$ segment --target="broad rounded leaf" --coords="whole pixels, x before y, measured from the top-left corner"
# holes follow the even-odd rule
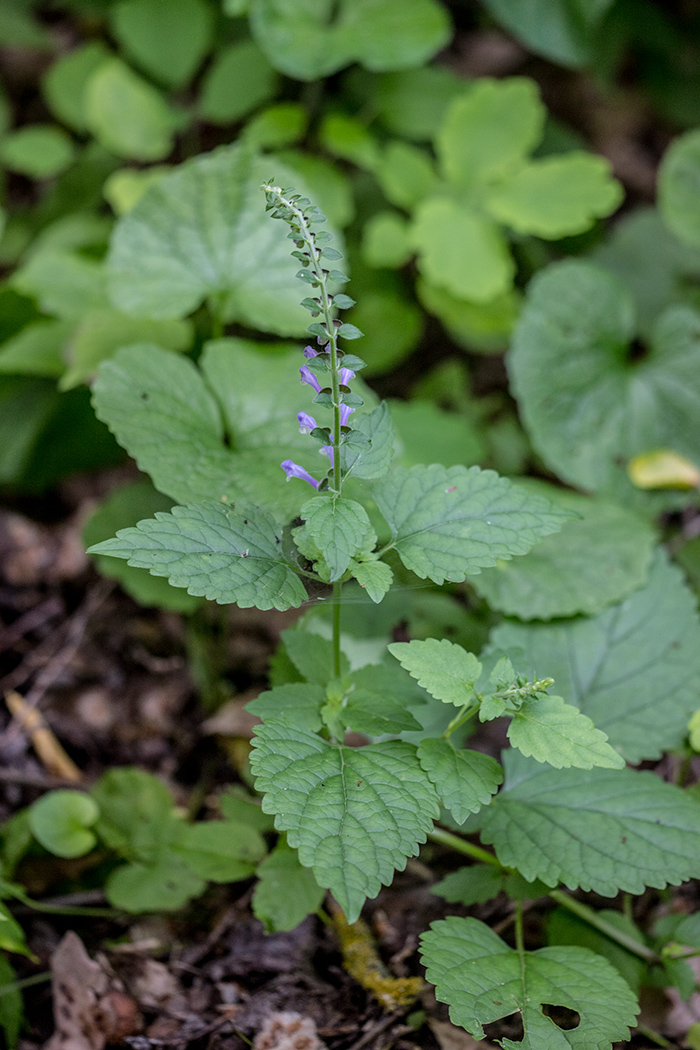
[[[72,139],[61,129],[52,125],[28,125],[3,137],[0,143],[0,163],[9,169],[35,179],[43,179],[60,175],[75,159],[75,148]]]
[[[85,112],[87,125],[105,148],[118,156],[144,161],[160,160],[168,155],[172,148],[174,128],[174,115],[158,90],[136,74],[120,59],[108,59],[100,65],[90,78],[87,87]]]
[[[422,767],[435,787],[444,804],[459,824],[463,823],[471,813],[477,813],[482,806],[488,804],[502,782],[503,774],[500,766],[491,756],[472,750],[458,750],[449,741],[438,738],[430,738],[422,741],[418,748],[418,757]]]
[[[85,108],[87,83],[92,75],[110,54],[103,42],[91,41],[69,51],[50,66],[43,79],[42,90],[50,109],[62,122],[82,134],[88,130]]]
[[[592,49],[596,40],[595,32],[602,17],[614,0],[526,0],[482,0],[483,4],[496,19],[531,50],[566,66],[578,67],[590,61],[594,55]]]
[[[523,487],[546,496],[555,504],[577,513],[580,517],[566,522],[559,533],[546,537],[527,554],[485,570],[472,581],[472,586],[494,608],[523,620],[573,616],[579,613],[594,615],[643,585],[647,579],[655,540],[654,529],[635,513],[607,500],[590,498],[548,485],[526,481]]]
[[[326,892],[318,885],[311,870],[301,865],[296,852],[281,841],[272,852],[262,861],[257,870],[257,880],[251,904],[254,915],[261,921],[268,933],[292,930],[309,915],[319,910]]]
[[[421,939],[422,960],[427,969],[426,976],[436,987],[436,997],[450,1006],[450,1018],[480,1040],[485,1036],[483,1025],[517,1012],[521,1014],[524,1032],[523,1042],[503,1039],[500,1044],[508,1050],[609,1050],[613,1041],[628,1040],[638,1010],[635,997],[626,982],[612,965],[596,953],[581,947],[550,947],[531,952],[519,951],[509,947],[485,924],[475,919],[454,916],[434,923]],[[544,1005],[564,1007],[579,1015],[579,1024],[562,1030],[543,1010]]]
[[[554,770],[510,751],[505,753],[506,786],[481,815],[483,841],[494,845],[501,864],[516,868],[529,882],[537,877],[552,887],[561,881],[571,889],[580,888],[612,897],[621,889],[634,894],[642,893],[646,886],[661,888],[700,876],[700,805],[679,788],[665,782],[652,773],[628,769]]]
[[[504,558],[526,553],[541,537],[558,531],[571,514],[554,506],[542,497],[532,496],[492,471],[454,466],[449,468],[434,465],[395,469],[373,488],[373,495],[392,532],[392,543],[404,564],[421,578],[428,577],[440,585],[446,580],[459,582]]]
[[[123,865],[112,872],[105,885],[105,892],[109,901],[113,906],[134,914],[164,911],[179,911],[192,898],[200,895],[206,886],[205,880],[198,875],[176,854],[168,852],[151,863],[135,862]]]
[[[199,821],[185,827],[181,837],[173,848],[192,870],[203,879],[218,882],[234,882],[247,878],[254,873],[256,864],[266,855],[267,848],[261,835],[250,826],[231,820]]]
[[[29,808],[29,826],[36,839],[49,851],[59,857],[70,858],[80,857],[89,852],[96,843],[96,837],[91,829],[98,819],[99,811],[97,804],[88,794],[74,790],[60,789],[47,793]]]
[[[264,102],[274,97],[279,77],[255,42],[250,40],[243,40],[227,47],[218,53],[203,80],[199,108],[200,114],[205,120],[219,124],[229,124],[239,120]]]
[[[155,575],[166,577],[173,586],[186,587],[189,593],[225,604],[234,602],[244,608],[255,607],[261,609],[298,607],[308,596],[297,574],[283,561],[280,537],[276,535],[274,521],[258,507],[236,512],[222,503],[207,502],[186,507],[176,506],[171,513],[157,513],[154,519],[146,519],[133,528],[121,529],[116,538],[92,546],[89,552],[127,559],[130,564],[145,568]]]
[[[647,355],[641,360],[634,360],[630,346],[634,332],[633,306],[627,293],[611,274],[584,262],[572,260],[555,264],[537,276],[529,287],[526,305],[517,326],[509,362],[510,375],[523,418],[534,445],[548,466],[566,480],[585,489],[631,494],[633,490],[624,468],[637,455],[663,447],[700,463],[700,314],[683,306],[671,307],[657,319]]]
[[[660,757],[662,751],[680,747],[686,735],[688,719],[697,707],[700,684],[700,626],[694,597],[683,581],[681,573],[660,552],[655,559],[646,585],[593,619],[579,619],[550,625],[501,624],[492,633],[490,641],[494,648],[510,653],[518,670],[553,676],[557,692],[591,718],[598,729],[606,733],[611,744],[631,763]]]
[[[659,204],[661,212],[669,226],[684,243],[693,247],[700,247],[700,201],[698,197],[698,182],[700,178],[700,130],[695,129],[681,136],[673,142],[664,156],[659,174]]]
[[[169,86],[176,87],[186,83],[195,72],[208,51],[212,42],[213,10],[205,0],[170,0],[164,5],[161,0],[122,0],[110,9],[110,19],[112,31],[128,55],[147,73]]]
[[[224,146],[185,162],[147,191],[136,206],[116,224],[108,260],[111,293],[116,305],[128,313],[159,318],[185,317],[207,298],[224,299],[226,316],[265,331],[289,335],[303,335],[309,316],[299,304],[302,286],[296,278],[286,224],[269,220],[260,184],[270,177],[270,161],[256,158],[241,146]],[[275,178],[303,193],[302,180],[286,166],[275,162]]]
[[[439,813],[435,792],[417,760],[414,746],[398,741],[357,748],[330,745],[320,737],[295,727],[291,722],[281,719],[272,721],[257,731],[251,761],[257,788],[265,794],[263,810],[276,814],[276,828],[287,831],[289,844],[298,849],[300,863],[311,868],[319,885],[329,888],[342,907],[349,922],[356,921],[366,898],[376,896],[382,884],[389,884],[395,869],[403,870],[407,857],[415,855]]]
[[[424,640],[414,640],[408,643],[391,643],[388,647],[389,651],[422,687],[437,699],[461,707],[471,702],[474,698],[473,688],[482,671],[482,665],[475,656],[460,646],[445,639],[428,638]]]

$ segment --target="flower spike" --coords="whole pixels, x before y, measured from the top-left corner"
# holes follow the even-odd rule
[[[319,383],[315,376],[307,366],[303,366],[299,369],[302,384],[309,384],[317,393],[320,392],[321,388]]]

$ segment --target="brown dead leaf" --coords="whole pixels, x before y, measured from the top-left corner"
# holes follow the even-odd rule
[[[435,1019],[430,1019],[428,1023],[439,1044],[441,1050],[497,1050],[492,1043],[484,1041],[477,1041],[463,1029],[452,1024]]]
[[[319,1039],[315,1023],[311,1017],[290,1011],[281,1011],[270,1014],[257,1034],[253,1044],[253,1050],[326,1050],[325,1044]]]
[[[29,705],[17,692],[11,691],[4,696],[7,707],[23,731],[30,737],[35,751],[49,773],[66,780],[77,782],[82,781],[82,773],[65,751],[37,709]]]

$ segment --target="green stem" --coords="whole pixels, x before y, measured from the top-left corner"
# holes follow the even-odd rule
[[[676,1045],[648,1026],[640,1022],[636,1027],[636,1031],[641,1035],[653,1042],[660,1047],[665,1048],[672,1047]]]
[[[342,584],[340,580],[336,580],[333,585],[333,607],[332,630],[333,656],[333,676],[338,679],[341,674],[341,648],[340,644],[341,628],[341,606]]]
[[[481,862],[487,863],[506,871],[496,857],[480,847],[438,827],[434,827],[433,831],[428,834],[429,839],[453,849]]]
[[[57,915],[76,916],[90,918],[104,918],[113,919],[121,913],[117,909],[62,905],[54,905],[35,900],[23,894],[16,893],[16,899],[26,907],[39,912]]]
[[[29,977],[17,980],[7,984],[0,985],[0,997],[46,982],[51,980],[52,976],[51,972],[44,972]]]
[[[603,917],[593,909],[560,890],[549,890],[549,896],[557,903],[582,919],[589,925],[597,929],[626,949],[649,963],[659,963],[660,959],[656,952],[627,934],[613,926]]]
[[[442,735],[443,739],[448,740],[452,734],[474,716],[478,709],[480,703],[466,704],[451,721]]]

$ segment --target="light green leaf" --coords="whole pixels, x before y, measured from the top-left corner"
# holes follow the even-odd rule
[[[203,80],[198,111],[205,120],[218,124],[234,123],[274,96],[279,77],[253,40],[243,40],[225,48],[216,55]]]
[[[456,644],[444,639],[429,638],[423,641],[415,640],[408,643],[390,643],[387,648],[418,683],[437,699],[461,707],[472,702],[474,698],[474,686],[482,671],[482,666],[475,656]]]
[[[121,60],[114,58],[102,63],[89,79],[86,92],[85,114],[88,127],[106,149],[118,156],[144,161],[160,160],[171,152],[175,122],[173,113],[158,90],[136,74]]]
[[[535,697],[528,698],[513,716],[507,734],[511,744],[525,755],[558,768],[575,767],[587,770],[594,767],[613,768],[624,768],[625,761],[607,742],[607,736],[594,726],[593,722],[575,707],[564,702],[561,697],[541,694]]]
[[[410,237],[410,228],[406,219],[395,211],[381,211],[372,216],[364,226],[362,248],[363,261],[370,267],[379,268],[400,268],[409,260],[413,253]]]
[[[326,686],[332,676],[333,660],[333,646],[330,640],[308,631],[290,629],[283,632],[281,636],[287,655],[300,674],[310,683]],[[349,672],[349,664],[345,655],[341,652],[341,675]]]
[[[387,144],[381,156],[375,174],[386,197],[392,204],[405,209],[411,209],[432,190],[437,180],[433,162],[427,152],[417,147],[401,141],[394,141]]]
[[[554,506],[540,497],[531,496],[494,472],[456,466],[448,468],[434,465],[395,469],[372,490],[375,500],[392,531],[392,543],[404,564],[421,578],[428,577],[440,585],[446,580],[458,582],[503,558],[525,553],[543,536],[558,531],[571,514]]]
[[[186,587],[189,593],[206,597],[221,604],[234,602],[243,608],[282,609],[299,606],[308,596],[298,576],[283,560],[280,539],[276,534],[274,520],[260,508],[234,511],[223,503],[207,502],[186,507],[175,506],[171,513],[157,513],[155,518],[142,521],[136,527],[121,530],[116,537],[91,547],[89,552],[128,559],[130,564],[146,568],[154,575],[167,577],[173,586]]]
[[[173,838],[174,806],[173,798],[167,788],[154,776],[136,768],[112,768],[98,780],[91,793],[99,808],[99,820],[95,828],[102,840],[111,848],[128,857],[136,857],[150,862],[155,861],[169,840]],[[177,821],[178,828],[183,822]]]
[[[123,0],[109,9],[111,31],[130,58],[147,73],[170,87],[179,87],[189,81],[208,52],[212,42],[214,20],[212,7],[203,0],[169,0],[165,6],[161,0]]]
[[[305,531],[322,553],[331,571],[330,582],[339,579],[345,572],[353,556],[375,545],[376,537],[367,513],[361,505],[355,501],[327,496],[320,496],[308,501],[301,508],[300,515],[305,521]]]
[[[42,81],[42,90],[49,107],[58,119],[79,133],[85,133],[88,129],[85,107],[87,83],[92,75],[111,53],[100,40],[94,40],[80,45],[61,57],[50,66]]]
[[[269,175],[270,160],[256,159],[240,146],[225,146],[185,162],[148,191],[132,211],[120,219],[115,230],[108,262],[115,305],[131,314],[161,318],[183,317],[194,310],[205,298],[224,298],[227,319],[237,319],[247,326],[286,335],[304,335],[309,315],[300,305],[300,284],[294,274],[286,225],[268,220],[260,185]],[[295,173],[276,162],[275,174],[282,184],[293,185],[298,193],[305,193],[303,182]]]
[[[404,466],[426,463],[439,463],[447,467],[459,464],[468,465],[478,463],[486,457],[486,451],[483,439],[473,423],[462,413],[445,411],[432,401],[426,400],[403,401],[391,399],[390,403],[391,413],[400,445],[397,460]]]
[[[463,189],[471,189],[480,184],[488,184],[513,172],[542,137],[546,112],[535,81],[520,76],[503,79],[481,78],[452,101],[436,134],[436,147],[442,170],[451,183]]]
[[[166,852],[151,863],[137,861],[120,866],[109,875],[105,887],[105,893],[112,906],[134,914],[147,912],[178,911],[184,907],[189,900],[200,895],[205,888],[205,880],[199,876],[174,852]]]
[[[455,297],[444,289],[431,284],[420,278],[416,286],[418,299],[427,311],[435,315],[446,328],[456,343],[471,352],[484,353],[499,352],[506,348],[521,305],[521,294],[516,290],[510,289],[486,303],[475,303],[460,297]]]
[[[109,307],[105,286],[106,274],[104,264],[74,251],[48,246],[30,257],[12,276],[11,285],[22,294],[35,297],[41,309],[45,312],[63,318],[80,318],[89,310]]]
[[[426,280],[458,297],[485,303],[507,290],[515,272],[515,266],[505,241],[492,219],[457,201],[437,196],[423,201],[416,210],[410,233],[411,242],[418,254],[418,268]]]
[[[692,247],[700,247],[700,206],[698,202],[697,187],[700,176],[700,130],[695,129],[680,136],[674,141],[664,155],[659,173],[659,206],[663,217],[669,226],[682,242]]]
[[[219,807],[224,818],[247,825],[262,834],[266,834],[274,829],[274,819],[263,812],[260,801],[251,795],[240,785],[232,785],[219,795],[218,800]]]
[[[285,149],[278,152],[277,156],[286,167],[299,174],[301,182],[306,186],[311,199],[316,202],[331,224],[341,229],[347,226],[353,219],[355,212],[355,203],[349,177],[341,168],[328,159],[297,149]]]
[[[358,60],[369,69],[379,71],[419,66],[449,41],[451,26],[446,10],[434,0],[404,0],[399,11],[392,0],[343,0],[335,8],[326,0],[305,0],[292,8],[282,0],[251,0],[249,17],[252,31],[258,43],[274,66],[291,77],[314,81]]]
[[[571,616],[581,613],[594,615],[643,585],[648,577],[655,537],[653,529],[638,515],[610,501],[590,498],[552,486],[526,480],[522,487],[545,496],[555,504],[577,513],[580,517],[565,523],[559,533],[545,538],[524,556],[485,570],[472,581],[472,586],[493,608],[524,620]]]
[[[257,871],[258,880],[252,897],[252,908],[254,915],[264,924],[267,933],[288,931],[294,929],[309,915],[319,910],[326,892],[318,885],[311,870],[301,865],[296,852],[280,840],[277,846],[260,864]]]
[[[170,172],[171,167],[167,165],[153,165],[144,169],[124,168],[114,171],[105,181],[103,188],[103,195],[116,215],[120,216],[132,210],[147,190],[158,183],[164,175]]]
[[[696,801],[652,773],[628,769],[554,770],[509,750],[504,756],[506,785],[481,816],[483,842],[493,844],[501,864],[516,868],[528,881],[537,877],[552,887],[562,881],[569,889],[581,888],[614,897],[620,889],[639,895],[646,886],[661,888],[668,884],[675,885],[700,874],[700,810]]]
[[[541,272],[529,286],[527,301],[516,330],[508,368],[531,441],[548,466],[566,480],[579,487],[630,496],[634,491],[624,469],[629,459],[657,448],[669,449],[696,463],[700,462],[700,315],[687,307],[671,307],[657,319],[646,358],[637,361],[629,350],[634,332],[633,306],[628,294],[611,274],[584,262],[568,259]]]
[[[421,725],[408,710],[408,705],[416,702],[414,691],[407,688],[400,671],[397,675],[398,669],[382,665],[370,664],[355,671],[342,680],[347,690],[340,716],[347,728],[356,732],[377,736],[421,729]]]
[[[386,403],[382,402],[371,412],[351,417],[351,426],[370,439],[369,448],[357,449],[345,444],[341,448],[342,465],[347,477],[353,475],[358,478],[371,479],[381,478],[388,471],[393,455],[394,434],[392,420]]]
[[[73,328],[72,321],[42,319],[26,326],[16,335],[5,342],[0,348],[0,373],[10,375],[34,375],[54,377],[60,376],[65,368],[63,349]]]
[[[358,748],[330,745],[316,735],[296,728],[291,722],[276,719],[257,731],[251,761],[257,788],[265,794],[263,809],[276,814],[276,828],[287,831],[289,844],[298,849],[300,863],[312,869],[319,885],[329,888],[344,911],[349,923],[356,921],[366,898],[375,896],[391,879],[395,869],[403,870],[407,857],[416,854],[439,812],[434,790],[418,763],[414,746],[395,741]]]
[[[285,717],[300,728],[313,732],[320,730],[323,724],[320,714],[321,705],[326,702],[326,694],[323,686],[307,682],[301,683],[296,682],[278,686],[261,693],[246,705],[245,710],[265,721],[271,718]],[[324,675],[326,682],[331,674],[327,671]]]
[[[176,854],[184,860],[190,869],[203,879],[216,882],[235,882],[250,877],[255,871],[256,864],[266,855],[267,847],[261,835],[250,826],[230,820],[213,820],[185,826],[181,837],[172,847]]]
[[[351,558],[349,569],[352,576],[366,592],[374,603],[379,603],[391,587],[394,578],[392,568],[384,562],[377,560],[359,561]]]
[[[451,903],[460,903],[467,907],[493,899],[504,889],[504,877],[501,868],[487,864],[472,864],[450,873],[437,883],[431,886],[430,891]]]
[[[435,985],[438,1000],[449,1004],[451,1021],[465,1028],[478,1040],[485,1036],[483,1025],[516,1012],[521,1014],[524,1032],[523,1042],[503,1039],[500,1045],[510,1050],[610,1050],[612,1042],[628,1039],[638,1011],[636,1000],[627,983],[608,962],[584,947],[550,947],[531,952],[518,951],[509,947],[485,924],[475,919],[452,917],[432,924],[430,930],[421,937],[422,959],[427,969],[426,977]],[[563,1029],[541,1010],[545,1005],[564,1007],[577,1013],[580,1019],[575,1028]]]
[[[0,901],[0,949],[18,954],[31,956],[26,944],[24,932],[21,926],[14,918],[6,907]],[[3,1012],[0,1009],[0,1025]]]
[[[90,851],[97,841],[92,830],[99,816],[98,806],[90,796],[76,790],[60,789],[46,793],[29,808],[29,825],[34,836],[48,851],[59,857],[72,858],[82,856]]]
[[[157,492],[147,479],[141,479],[114,490],[100,506],[87,523],[83,531],[83,541],[87,547],[112,537],[120,529],[135,525],[138,521],[152,516],[158,511],[169,511],[173,504],[169,498]],[[155,606],[183,613],[190,613],[200,604],[200,600],[179,588],[172,587],[165,579],[153,576],[146,570],[131,566],[119,559],[98,555],[95,560],[100,573],[108,578],[118,580],[123,589],[140,604],[147,607]]]
[[[35,179],[43,179],[58,176],[70,166],[75,156],[75,147],[71,138],[61,129],[52,125],[37,125],[26,126],[4,136],[0,142],[0,163],[9,169]]]
[[[257,150],[263,151],[280,149],[297,144],[304,136],[308,127],[309,117],[308,111],[301,103],[291,102],[278,102],[267,107],[252,117],[247,124],[241,136],[241,141]]]
[[[464,80],[457,76],[447,65],[438,64],[387,73],[371,80],[371,97],[380,111],[380,118],[385,127],[394,134],[410,140],[430,140],[442,120],[446,109],[455,96],[464,90]]]
[[[439,738],[429,738],[421,742],[418,749],[418,757],[421,765],[434,785],[439,796],[458,824],[462,824],[471,813],[475,813],[488,804],[504,779],[500,765],[491,756],[472,750],[457,750],[449,741]]]
[[[521,233],[529,233],[551,239],[580,233],[590,228],[595,219],[610,214],[619,204],[623,195],[622,186],[611,177],[610,163],[603,158],[580,151],[574,151],[561,156],[548,157],[530,162],[510,176],[489,194],[485,205],[492,216]]]
[[[596,29],[600,21],[614,0],[482,0],[483,4],[504,27],[524,43],[528,49],[567,66],[578,67],[592,60]]]
[[[493,631],[490,640],[492,647],[511,653],[518,670],[542,669],[554,678],[557,692],[591,718],[596,726],[607,734],[611,744],[631,763],[658,758],[663,751],[679,747],[686,736],[687,720],[696,708],[700,681],[700,629],[695,598],[683,581],[681,572],[660,553],[654,559],[647,584],[623,601],[593,618],[548,625],[502,624]]]

